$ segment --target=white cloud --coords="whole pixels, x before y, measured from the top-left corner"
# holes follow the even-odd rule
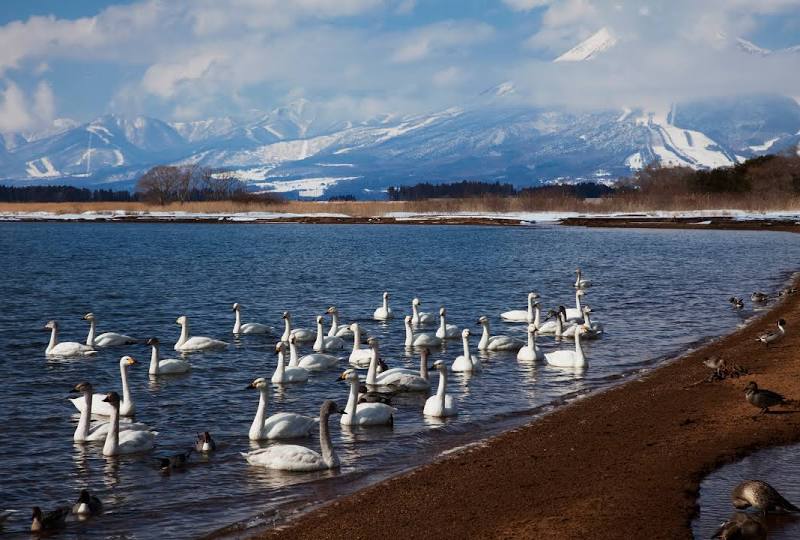
[[[5,87],[0,89],[0,132],[15,132],[40,128],[51,124],[54,118],[55,110],[55,99],[49,84],[43,81],[39,82],[32,96],[26,96],[25,92],[14,82],[10,80],[0,81],[0,84]]]
[[[402,36],[399,44],[392,55],[391,60],[398,63],[415,62],[435,54],[451,52],[465,46],[486,40],[493,34],[494,28],[485,23],[466,21],[447,21],[420,28]]]
[[[522,11],[520,12],[528,11],[551,4],[554,0],[502,0],[509,8],[515,11]]]
[[[416,7],[416,0],[401,0],[395,9],[395,13],[399,15],[408,15],[412,13]]]
[[[226,56],[219,54],[200,54],[184,60],[184,61],[161,63],[150,66],[145,73],[142,82],[143,89],[159,97],[168,98],[175,96],[177,89],[182,83],[205,79],[216,64],[227,60]]]

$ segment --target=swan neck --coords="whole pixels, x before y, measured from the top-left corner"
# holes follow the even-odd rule
[[[358,396],[359,390],[359,384],[357,380],[350,381],[350,389],[347,403],[345,407],[346,414],[350,416],[350,420],[354,421],[357,407]]]
[[[128,382],[127,371],[127,365],[121,363],[120,368],[121,380],[122,382],[123,398],[122,402],[128,404],[132,402],[130,390]]]
[[[89,429],[92,404],[92,392],[84,392],[85,407],[81,412],[78,425],[74,435],[74,440],[79,442],[87,439],[89,435]]]
[[[179,338],[178,345],[179,346],[183,344],[188,340],[189,336],[189,325],[188,321],[181,322],[181,333]]]
[[[370,385],[376,384],[377,371],[378,361],[378,348],[373,346],[370,362],[366,379],[366,383]]]
[[[541,313],[538,304],[535,308],[535,311],[533,323],[538,329],[540,326],[541,321],[540,319]]]
[[[528,347],[533,351],[535,348],[535,332],[530,330],[528,332]]]
[[[360,349],[360,326],[356,324],[355,324],[353,329],[354,337],[353,347],[353,351],[356,351]]]
[[[559,313],[557,317],[556,326],[556,331],[555,335],[559,338],[562,334],[563,330],[563,322],[562,320],[563,314]]]
[[[331,321],[331,326],[329,330],[328,335],[330,337],[336,336],[339,327],[338,320],[338,313],[334,311],[331,315],[332,323]]]
[[[285,329],[283,334],[281,338],[281,341],[289,341],[289,338],[291,334],[291,325],[289,317],[285,317],[287,318],[284,318],[284,325]]]
[[[485,348],[488,344],[489,339],[490,335],[489,325],[488,321],[482,322],[482,333],[481,338],[479,342],[478,348],[481,349]],[[466,344],[466,339],[465,342]]]
[[[299,364],[299,359],[296,344],[290,340],[289,345],[290,350],[290,354],[289,367],[297,367]]]
[[[443,331],[442,332],[446,333],[446,316],[444,315],[440,315],[440,324],[439,328]]]
[[[118,453],[119,443],[119,406],[112,406],[112,409],[110,419],[110,426],[106,436],[106,439],[103,450],[103,455],[115,455]]]
[[[317,322],[317,332],[315,342],[313,348],[318,351],[323,349],[324,341],[324,330],[322,322]]]
[[[57,327],[54,326],[51,330],[51,334],[50,339],[47,350],[48,352],[54,348],[58,343],[58,332]]]
[[[468,338],[466,337],[462,337],[463,351],[463,352],[465,359],[471,362],[471,356],[470,354]]]
[[[427,381],[429,380],[429,375],[427,363],[427,359],[426,355],[422,354],[420,356],[420,364],[419,371],[420,377]]]
[[[383,308],[386,313],[388,313],[389,306],[388,303],[388,299],[387,297],[383,297]]]
[[[405,346],[410,348],[413,344],[413,331],[410,322],[405,324]]]
[[[250,439],[259,438],[264,427],[267,407],[268,396],[268,392],[266,388],[259,389],[260,394],[258,407],[250,429]]]
[[[151,358],[149,368],[149,375],[159,375],[159,345],[151,345]]]
[[[236,309],[238,310],[235,310],[235,323],[233,329],[233,333],[237,334],[240,333],[241,327],[241,317],[240,310]]]
[[[444,369],[439,371],[440,375],[439,382],[437,390],[437,397],[441,399],[441,404],[444,408],[444,401],[446,393],[447,377],[447,371]]]
[[[278,354],[277,368],[276,366],[275,376],[282,378],[285,372],[285,360],[283,351],[279,351]]]
[[[419,321],[419,312],[418,307],[417,305],[412,303],[412,323],[417,324]]]
[[[585,356],[583,352],[580,340],[580,332],[576,330],[575,335],[575,341],[576,363],[576,367],[584,367],[586,364]]]
[[[94,347],[95,336],[96,334],[96,321],[93,319],[89,321],[90,325],[89,330],[86,341],[86,345],[90,347]]]
[[[332,444],[328,425],[329,413],[320,416],[320,444],[323,463],[329,468],[333,468],[338,467],[339,461]]]
[[[580,312],[582,309],[580,298],[581,296],[579,292],[576,292],[576,309]]]

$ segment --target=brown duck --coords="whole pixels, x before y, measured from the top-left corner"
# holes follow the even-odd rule
[[[762,517],[757,515],[740,512],[736,512],[716,530],[712,538],[719,538],[722,540],[763,540],[767,538],[767,529]]]
[[[769,390],[759,389],[757,384],[753,381],[750,381],[745,388],[745,396],[748,402],[753,406],[761,409],[761,413],[765,413],[769,412],[769,408],[774,406],[787,404],[786,398],[780,394]]]
[[[736,486],[731,495],[732,502],[735,508],[742,510],[749,508],[753,508],[760,511],[762,515],[770,511],[800,511],[800,509],[787,500],[775,489],[766,482],[758,480],[745,480]]]

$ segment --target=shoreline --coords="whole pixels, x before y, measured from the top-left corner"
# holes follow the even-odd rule
[[[759,412],[745,401],[743,387],[751,380],[794,399],[800,397],[800,364],[794,361],[800,338],[792,332],[769,349],[754,340],[759,333],[773,328],[775,319],[800,320],[800,294],[784,297],[747,325],[684,354],[625,383],[578,400],[518,428],[492,438],[478,446],[449,456],[316,507],[271,530],[255,534],[253,538],[322,538],[367,537],[362,516],[403,538],[421,538],[436,535],[446,538],[485,537],[522,538],[692,538],[691,523],[696,514],[700,482],[710,471],[760,449],[800,441],[800,414],[775,414],[753,417]],[[750,369],[749,376],[695,385],[711,373],[700,361],[710,355],[717,355]],[[800,224],[764,220],[734,229],[800,232]],[[713,225],[661,219],[648,221],[646,228],[726,228],[723,223]],[[613,220],[596,226],[641,227],[641,217]],[[594,226],[594,218],[564,222],[571,226]],[[794,275],[793,286],[800,284],[800,275]]]

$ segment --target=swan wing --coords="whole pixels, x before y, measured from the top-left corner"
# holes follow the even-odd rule
[[[190,338],[179,347],[179,350],[184,351],[199,351],[213,349],[222,349],[228,347],[227,343],[204,336],[195,336]]]
[[[147,451],[154,447],[155,437],[155,433],[150,431],[127,431],[125,437],[123,437],[123,432],[120,433],[118,448],[118,453],[123,454],[129,454]]]
[[[441,344],[441,339],[432,334],[423,333],[415,336],[413,340],[412,345],[416,347],[429,346],[437,346]]]
[[[512,322],[528,322],[528,312],[525,310],[509,310],[511,311],[502,312],[500,316],[502,320]]]
[[[110,347],[138,343],[135,338],[122,334],[107,332],[95,337],[94,343],[95,347]]]
[[[188,361],[177,359],[164,359],[159,361],[158,367],[160,374],[176,374],[188,372],[191,367]]]
[[[267,418],[264,425],[264,430],[267,439],[293,438],[308,436],[317,424],[318,420],[311,417],[294,413],[283,412],[274,414]]]
[[[381,403],[362,403],[357,405],[355,416],[355,424],[360,425],[381,425],[393,423],[393,415],[396,411],[396,409],[388,405]],[[347,415],[343,415],[342,418],[346,418]]]
[[[291,335],[293,335],[296,341],[300,342],[304,342],[315,341],[316,337],[316,332],[313,332],[307,329],[300,328],[292,329]]]
[[[313,353],[315,354],[310,354],[303,357],[298,361],[298,367],[299,367],[309,370],[319,371],[331,368],[337,365],[340,359],[334,356],[320,353]]]
[[[290,471],[310,471],[319,470],[325,468],[320,454],[308,448],[297,445],[278,445],[248,453],[242,454],[248,462],[253,465],[259,465],[270,469]]]
[[[577,355],[575,351],[563,350],[551,352],[544,354],[547,364],[558,367],[574,367],[577,361]]]
[[[51,356],[60,356],[64,357],[83,356],[97,354],[97,351],[87,345],[75,342],[60,342],[53,347],[47,354]]]
[[[257,323],[246,323],[240,326],[240,334],[275,334],[275,329],[268,325]]]
[[[490,350],[515,350],[520,348],[524,345],[521,341],[509,336],[500,335],[490,337],[488,342],[487,349]]]

